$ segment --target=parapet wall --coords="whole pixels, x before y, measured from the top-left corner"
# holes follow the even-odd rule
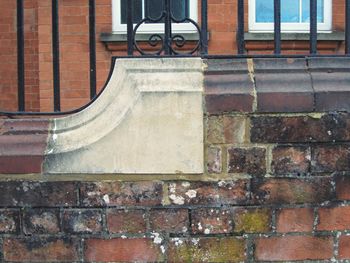
[[[203,61],[204,66],[203,141],[203,173],[96,174],[90,173],[66,173],[62,174],[32,173],[2,174],[0,186],[0,222],[2,261],[7,262],[263,262],[271,261],[282,262],[300,261],[315,262],[345,262],[350,259],[350,134],[350,120],[348,96],[347,60],[333,60],[322,66],[325,61],[314,61],[321,69],[312,72],[310,60],[279,60]],[[3,132],[10,122],[4,119],[1,129],[0,143],[5,146],[5,134],[11,135],[17,132]],[[31,129],[38,135],[46,134],[41,130],[47,130],[46,125]],[[3,157],[8,150],[0,145],[0,152]],[[21,162],[13,159],[15,164],[21,167]],[[333,100],[324,100],[328,94]]]

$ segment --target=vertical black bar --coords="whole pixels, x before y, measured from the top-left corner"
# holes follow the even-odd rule
[[[207,0],[202,0],[201,5],[201,54],[203,55],[207,55],[208,53],[208,9],[207,11],[208,5]]]
[[[17,0],[17,67],[18,73],[17,71],[18,77],[18,110],[20,111],[24,111],[25,109],[25,78],[24,57],[24,29],[23,25],[24,21],[24,13],[23,0]]]
[[[345,43],[346,49],[345,47],[345,52],[348,56],[350,53],[350,0],[346,0],[346,26],[345,39]]]
[[[93,99],[96,95],[96,40],[95,19],[95,0],[89,0],[89,32],[90,62],[90,99]]]
[[[238,24],[237,31],[237,37],[236,35],[237,40],[237,44],[238,54],[244,54],[245,50],[244,30],[244,0],[238,0],[237,13],[237,26]]]
[[[281,0],[274,0],[274,52],[276,55],[281,54]]]
[[[171,53],[171,5],[170,0],[164,0],[165,16],[165,22],[164,27],[165,25],[164,47],[164,51],[165,55],[170,55]]]
[[[127,42],[128,48],[127,46],[128,51],[128,55],[132,56],[133,54],[134,48],[133,50],[134,44],[134,36],[135,38],[133,31],[133,0],[127,0]]]
[[[317,54],[317,0],[310,0],[310,54],[315,55],[313,54]]]
[[[55,112],[60,111],[60,60],[59,39],[59,10],[58,1],[60,0],[52,0],[52,41],[53,63],[53,75],[54,97],[54,110]]]

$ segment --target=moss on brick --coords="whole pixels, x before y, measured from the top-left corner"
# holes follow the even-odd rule
[[[235,232],[254,233],[261,233],[270,231],[271,225],[271,213],[269,209],[245,209],[243,210],[241,209],[234,212],[234,230]]]
[[[243,239],[233,238],[220,238],[182,239],[176,238],[171,240],[170,245],[169,243],[168,260],[171,262],[234,262],[240,262],[245,260],[245,242]]]

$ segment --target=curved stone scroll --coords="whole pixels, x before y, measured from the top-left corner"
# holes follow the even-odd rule
[[[203,86],[202,61],[198,58],[166,58],[142,59],[123,59],[117,60],[110,80],[101,96],[91,105],[81,112],[65,117],[52,119],[49,140],[45,153],[43,168],[44,173],[62,174],[75,173],[102,174],[118,173],[123,174],[172,174],[177,173],[196,174],[203,173],[203,120],[202,97]]]

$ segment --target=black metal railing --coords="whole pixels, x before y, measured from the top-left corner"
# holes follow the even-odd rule
[[[188,16],[182,18],[174,17],[171,8],[171,0],[161,0],[164,8],[159,17],[155,18],[147,16],[135,23],[133,16],[134,1],[128,1],[126,10],[127,34],[127,48],[126,52],[128,56],[144,55],[149,56],[187,56],[191,55],[205,57],[205,58],[220,57],[208,53],[208,0],[201,0],[200,4],[201,8],[200,13],[200,23],[192,19]],[[76,112],[87,106],[86,105],[76,110],[67,112],[61,112],[60,87],[60,43],[59,20],[59,0],[52,0],[52,22],[53,90],[54,112],[40,113],[41,115],[51,115],[64,114]],[[17,32],[18,86],[18,112],[0,112],[0,114],[10,115],[15,114],[33,114],[38,115],[39,113],[29,113],[25,112],[26,108],[25,101],[25,80],[24,25],[24,14],[23,0],[17,0]],[[96,43],[95,0],[86,0],[89,4],[89,43],[90,65],[89,69],[90,83],[90,98],[92,102],[99,95],[96,95]],[[244,36],[245,34],[245,0],[236,0],[237,4],[237,28],[236,32],[237,46],[237,54],[229,54],[224,57],[254,57],[258,55],[250,55],[246,53]],[[281,17],[281,0],[274,0],[274,55],[260,55],[262,57],[283,57],[282,50]],[[317,0],[310,0],[310,20],[309,39],[310,47],[308,56],[319,56],[317,48]],[[164,25],[164,33],[153,33],[146,42],[150,47],[150,49],[144,50],[145,40],[141,46],[137,39],[138,30],[142,25],[148,23],[159,23]],[[193,45],[188,48],[185,36],[180,33],[173,33],[173,25],[182,23],[191,24],[198,35],[198,41]],[[345,52],[342,56],[348,56],[350,53],[350,0],[345,0]]]

